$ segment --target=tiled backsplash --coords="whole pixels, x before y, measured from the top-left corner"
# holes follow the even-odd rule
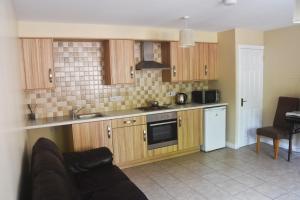
[[[85,112],[95,112],[132,109],[138,107],[145,106],[149,100],[157,100],[162,104],[174,104],[174,98],[167,95],[169,91],[182,92],[189,94],[189,99],[192,90],[206,88],[208,83],[202,82],[180,83],[170,83],[162,82],[162,74],[161,70],[150,70],[136,71],[136,79],[134,85],[123,84],[121,85],[104,85],[103,54],[103,47],[101,42],[77,41],[56,41],[53,43],[54,49],[54,59],[55,85],[55,89],[49,89],[25,91],[26,104],[36,104],[36,117],[40,118],[62,116],[69,115],[70,111],[74,108],[85,106]],[[154,52],[156,61],[160,62],[161,58],[161,54],[160,43],[155,43],[154,48]],[[137,64],[140,60],[140,43],[135,43],[135,60]],[[110,97],[121,96],[121,101],[111,101]]]

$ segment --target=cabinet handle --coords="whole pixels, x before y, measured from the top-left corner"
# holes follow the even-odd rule
[[[132,65],[130,68],[130,76],[133,80],[134,76],[134,73]]]
[[[52,69],[49,69],[48,73],[49,75],[49,82],[52,83],[53,81],[53,76]]]
[[[143,132],[143,138],[146,143],[147,140],[147,133],[145,129]]]
[[[124,124],[128,124],[135,123],[137,121],[135,120],[128,120],[123,122]]]
[[[177,71],[176,73],[176,68],[174,64],[173,69],[173,76],[177,76],[176,75]]]
[[[108,137],[110,140],[111,136],[111,127],[109,126],[107,126],[107,131]]]
[[[179,123],[179,127],[183,126],[182,125],[182,118],[180,116],[178,122]]]
[[[206,64],[205,66],[205,76],[209,75],[208,74],[208,68]]]

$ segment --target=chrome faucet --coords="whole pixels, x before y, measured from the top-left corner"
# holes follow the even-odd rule
[[[77,109],[72,109],[71,111],[72,117],[73,119],[77,119],[77,115],[80,111],[84,109],[86,107],[82,106],[84,107],[80,107]]]

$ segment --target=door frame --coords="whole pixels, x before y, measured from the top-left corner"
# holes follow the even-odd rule
[[[240,115],[241,111],[240,100],[241,99],[240,92],[240,71],[241,73],[240,66],[240,50],[243,49],[262,50],[264,50],[264,46],[262,45],[237,45],[236,58],[236,124],[235,128],[236,136],[235,135],[236,146],[235,144],[236,149],[240,148],[241,146],[240,142],[241,137],[240,130]],[[264,59],[263,58],[263,60],[262,69],[262,74],[264,74]],[[262,94],[261,102],[263,103],[263,96]],[[254,139],[254,141],[249,144],[252,144],[256,142]],[[264,52],[263,53],[263,57],[264,58]],[[262,89],[263,91],[263,87],[262,85]],[[264,78],[264,76],[261,77]]]

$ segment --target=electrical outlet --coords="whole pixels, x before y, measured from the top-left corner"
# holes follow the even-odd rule
[[[176,95],[176,92],[174,91],[169,91],[168,93],[167,91],[167,96],[170,96],[171,97]]]
[[[121,96],[112,96],[111,98],[110,96],[110,101],[113,102],[118,102],[123,100],[125,99]]]

